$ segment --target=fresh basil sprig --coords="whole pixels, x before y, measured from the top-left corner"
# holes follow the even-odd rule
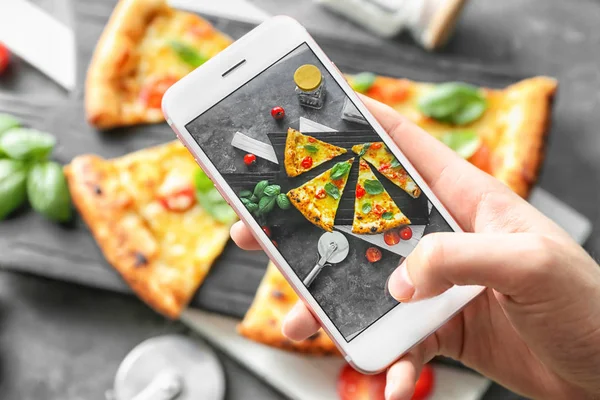
[[[0,112],[0,135],[3,135],[2,134],[10,129],[18,127],[20,123],[16,118],[11,115],[7,114],[1,114]]]
[[[281,189],[279,185],[267,185],[269,186],[265,187],[263,194],[266,196],[271,196],[269,197],[278,196],[280,193],[280,189]]]
[[[366,192],[371,195],[377,195],[383,192],[385,190],[384,189],[381,183],[377,180],[372,180],[366,179],[368,180],[365,180],[363,185]]]
[[[282,193],[281,193],[277,196],[276,200],[278,207],[282,209],[282,210],[286,210],[290,208],[291,207],[291,203],[286,194]]]
[[[187,64],[195,68],[199,67],[209,59],[203,55],[197,50],[191,46],[187,44],[180,41],[173,40],[169,42],[169,45],[173,51],[177,54],[179,58]]]
[[[281,193],[281,186],[274,184],[270,185],[267,179],[258,182],[255,186],[253,191],[248,190],[244,190],[239,193],[240,199],[249,212],[258,218],[263,218],[274,209],[276,204],[282,210],[290,209],[291,204],[286,194]]]
[[[465,130],[461,131],[447,132],[440,137],[440,140],[463,158],[468,159],[478,150],[481,145],[481,140],[479,136],[475,131],[469,130]]]
[[[237,216],[233,210],[222,197],[210,179],[203,170],[197,169],[194,176],[194,182],[196,190],[196,198],[198,202],[206,212],[218,221],[224,224],[229,224],[236,220]]]
[[[9,214],[23,204],[27,198],[26,189],[27,169],[25,163],[16,160],[0,159],[0,220],[4,219]]]
[[[272,211],[276,203],[276,196],[270,196],[266,195],[260,199],[258,205],[258,213],[262,215],[266,215]]]
[[[421,112],[434,119],[441,122],[457,125],[465,125],[475,121],[481,117],[487,108],[487,103],[486,99],[479,89],[471,85],[458,82],[451,82],[438,85],[430,92],[426,94],[419,99],[418,106]]]
[[[34,164],[29,171],[27,179],[27,195],[32,208],[49,219],[58,222],[66,222],[70,220],[72,216],[71,199],[66,180],[63,171],[62,166],[55,162],[52,161]]]
[[[253,194],[255,196],[259,199],[262,197],[265,189],[269,184],[268,180],[262,180],[264,181],[259,181],[256,185],[254,189]]]
[[[340,197],[340,192],[337,186],[330,182],[327,182],[324,187],[326,193],[337,201]]]
[[[331,169],[330,178],[332,180],[337,180],[347,175],[351,168],[351,164],[348,162],[338,162],[340,163],[335,164],[333,168]]]
[[[0,153],[6,154],[10,158],[17,160],[32,161],[44,161],[52,151],[56,143],[56,139],[52,135],[32,129],[22,128],[13,128],[3,133],[0,137]]]

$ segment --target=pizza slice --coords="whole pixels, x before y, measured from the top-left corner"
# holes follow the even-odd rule
[[[376,142],[372,143],[367,143],[353,146],[352,150],[375,168],[384,176],[407,193],[414,198],[418,198],[421,193],[420,189],[395,157],[387,148],[383,142]]]
[[[372,172],[367,162],[361,158],[359,162],[359,173],[356,189],[355,210],[352,228],[352,233],[363,234],[372,234],[381,233],[399,226],[410,224],[410,220],[406,217],[394,202],[381,183]]]
[[[553,99],[557,89],[557,80],[541,76],[523,80],[502,89],[493,89],[478,87],[458,82],[436,84],[379,76],[369,73],[348,75],[349,82],[355,90],[390,106],[456,151],[460,155],[479,168],[497,178],[523,197],[527,197],[536,180],[544,157],[546,138],[550,125]]]
[[[323,355],[330,354],[340,355],[335,345],[329,337],[322,329],[307,339],[299,342],[289,340],[282,333],[282,324],[285,317],[298,300],[297,295],[275,265],[269,263],[265,274],[261,282],[254,299],[244,318],[237,328],[240,334],[254,341],[276,347],[306,353]]]
[[[289,128],[287,135],[284,153],[284,164],[286,172],[289,177],[295,177],[316,167],[340,155],[345,154],[347,150],[330,144],[301,133],[295,129]]]
[[[354,158],[338,163],[333,167],[297,188],[290,190],[287,195],[292,205],[298,209],[310,222],[323,229],[330,232],[333,231],[334,222],[340,200],[347,182],[349,174]]]
[[[225,218],[215,218],[213,211],[198,204],[194,181],[195,174],[200,171],[192,156],[178,141],[140,151],[112,160],[106,160],[94,155],[77,156],[65,169],[70,191],[75,205],[90,229],[106,259],[121,275],[137,295],[157,311],[171,318],[177,317],[203,281],[215,259],[220,255],[229,237],[229,228],[236,218],[230,214]]]
[[[144,123],[154,123],[163,121],[161,106],[162,96],[171,85],[226,47],[232,42],[230,38],[214,29],[211,24],[194,14],[173,9],[168,6],[166,0],[120,0],[113,12],[99,40],[87,73],[85,99],[85,105],[88,122],[99,128],[105,128]]]

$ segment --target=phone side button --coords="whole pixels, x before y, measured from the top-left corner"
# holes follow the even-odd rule
[[[349,363],[353,362],[352,361],[351,357],[349,355],[345,354],[344,357],[345,360]]]

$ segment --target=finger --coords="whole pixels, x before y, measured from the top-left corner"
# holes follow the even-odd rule
[[[282,331],[285,336],[294,341],[301,341],[313,335],[320,329],[320,325],[305,305],[299,300],[290,311],[283,322]]]
[[[231,237],[237,246],[245,250],[260,250],[261,248],[259,244],[254,237],[251,232],[245,224],[241,221],[237,221],[236,223],[231,226],[230,233]]]
[[[492,288],[505,295],[531,299],[547,290],[550,279],[562,279],[560,270],[551,268],[553,264],[559,266],[565,256],[559,241],[549,237],[525,233],[503,234],[436,233],[422,238],[413,251],[397,269],[390,276],[388,286],[390,293],[395,299],[404,302],[432,297],[442,293],[454,285],[478,285]]]
[[[422,368],[422,361],[418,359],[414,352],[410,352],[404,356],[389,368],[386,377],[385,400],[410,400],[414,392],[415,383],[417,380]]]

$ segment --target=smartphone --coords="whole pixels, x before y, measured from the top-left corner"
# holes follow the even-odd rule
[[[458,225],[347,83],[344,77],[303,27],[293,19],[279,16],[266,21],[171,87],[162,99],[163,112],[169,124],[230,205],[247,225],[262,247],[334,341],[349,363],[362,372],[373,373],[381,371],[438,328],[481,292],[482,288],[469,286],[455,287],[435,298],[408,304],[397,303],[387,292],[387,280],[390,274],[414,248],[422,236],[432,232],[461,230]],[[377,157],[383,157],[389,172]]]

